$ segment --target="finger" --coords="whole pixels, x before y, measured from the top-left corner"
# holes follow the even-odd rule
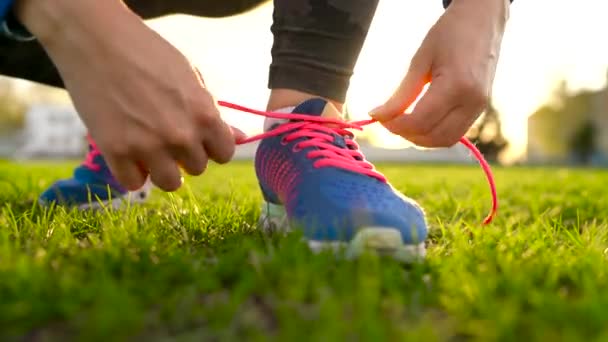
[[[196,144],[186,149],[184,149],[174,152],[174,158],[179,161],[179,165],[190,175],[197,176],[202,174],[206,170],[208,162],[208,158],[204,148],[202,144]]]
[[[164,150],[157,150],[155,151],[149,151],[143,161],[145,167],[149,170],[150,178],[153,184],[165,191],[170,192],[178,190],[182,183],[182,177],[177,162],[169,153]]]
[[[231,131],[234,138],[234,141],[238,143],[239,142],[246,139],[247,137],[246,133],[239,129],[233,126],[230,126]]]
[[[140,167],[137,163],[125,158],[116,158],[108,155],[104,157],[115,179],[125,188],[130,191],[134,191],[140,189],[144,184],[148,174],[143,170]]]
[[[437,124],[433,129],[433,130],[423,135],[412,136],[409,140],[419,146],[432,148],[445,147],[450,147],[458,143],[460,139],[465,135],[475,121],[478,115],[472,107],[458,107],[447,114],[444,119]]]
[[[450,90],[448,84],[441,78],[437,78],[431,85],[425,94],[416,105],[411,114],[407,114],[401,115],[389,121],[382,123],[388,130],[409,140],[413,136],[423,136],[432,131],[434,127],[440,123],[452,109],[459,105],[457,99],[453,94],[454,92]]]
[[[223,164],[229,162],[233,157],[235,150],[235,136],[233,131],[218,115],[217,120],[215,120],[213,125],[205,128],[204,145],[209,158],[218,163]]]
[[[404,113],[407,108],[416,100],[426,84],[430,81],[431,63],[432,59],[430,55],[425,52],[422,48],[416,53],[404,78],[392,96],[382,105],[373,109],[370,113],[371,117],[381,122],[389,120],[399,115]]]

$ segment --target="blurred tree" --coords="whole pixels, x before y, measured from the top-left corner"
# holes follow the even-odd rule
[[[569,142],[572,154],[577,162],[584,165],[590,164],[593,155],[595,151],[597,130],[594,124],[591,120],[587,120],[572,136]]]
[[[490,105],[477,122],[467,133],[467,137],[471,140],[484,155],[484,156],[488,162],[495,163],[499,161],[500,153],[509,145],[503,134],[499,113],[491,103]]]

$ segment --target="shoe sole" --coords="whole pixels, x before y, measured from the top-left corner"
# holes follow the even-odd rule
[[[328,241],[308,240],[308,246],[313,252],[317,253],[329,250],[335,252],[345,251],[346,258],[357,258],[366,253],[374,253],[379,256],[393,259],[399,262],[408,264],[424,260],[426,253],[425,242],[415,245],[403,243],[401,234],[399,230],[391,227],[366,226],[360,227],[352,240],[348,242],[338,241]],[[284,207],[266,202],[263,206],[260,221],[263,230],[269,232],[287,233],[291,230]]]

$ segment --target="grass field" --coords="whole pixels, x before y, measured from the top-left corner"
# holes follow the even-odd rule
[[[39,192],[57,178],[69,175],[72,164],[0,164],[0,340],[5,341],[170,341],[258,340],[371,341],[495,340],[608,341],[608,195],[608,175],[605,171],[531,168],[495,170],[501,203],[500,215],[491,226],[480,226],[491,202],[482,171],[475,167],[379,166],[396,187],[421,202],[428,212],[431,229],[426,262],[409,268],[370,256],[352,262],[326,254],[312,255],[294,234],[286,237],[262,235],[256,228],[260,198],[250,164],[237,163],[222,167],[212,166],[205,176],[187,180],[185,188],[171,195],[157,193],[149,204],[120,212],[79,213],[62,209],[44,210],[32,204]]]

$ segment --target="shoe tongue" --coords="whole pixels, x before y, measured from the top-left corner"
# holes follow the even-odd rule
[[[313,116],[336,119],[340,119],[342,116],[340,112],[333,104],[321,98],[314,98],[304,101],[294,108],[294,107],[275,110],[278,112],[285,113],[289,113]],[[266,118],[264,122],[264,131],[267,132],[279,125],[289,122],[289,119],[284,119]]]
[[[321,98],[315,98],[303,102],[294,109],[292,113],[299,114],[304,114],[314,116],[318,116],[326,118],[336,119],[340,119],[342,116],[341,112],[331,103]]]
[[[297,106],[293,111],[294,114],[302,114],[321,117],[331,119],[342,119],[342,114],[332,103],[320,98],[314,98],[306,101]],[[338,147],[343,148],[348,148],[345,137],[334,133],[334,140],[333,144]],[[335,125],[331,124],[330,127]]]

